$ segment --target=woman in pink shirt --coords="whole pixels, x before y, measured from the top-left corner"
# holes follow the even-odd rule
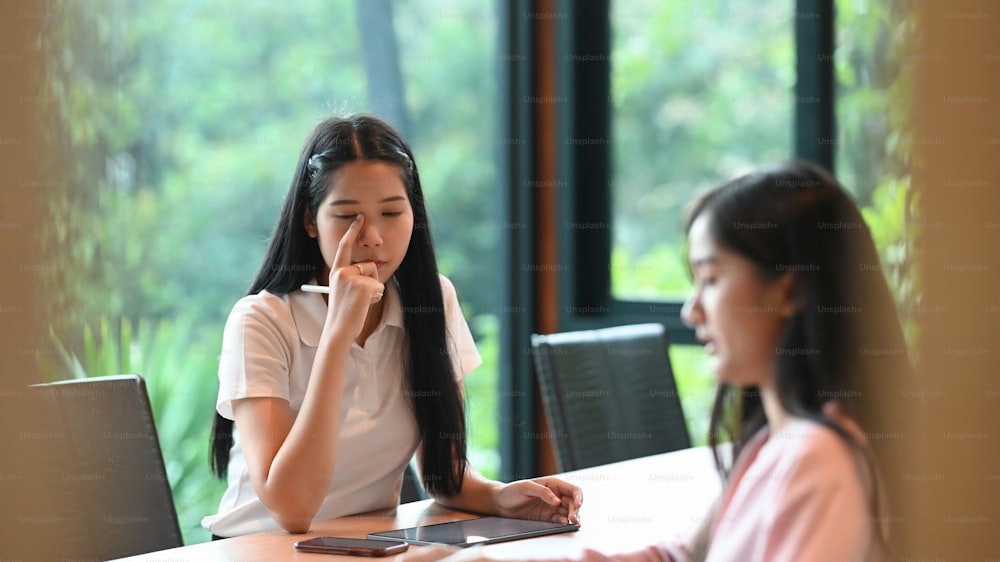
[[[880,560],[888,556],[888,535],[881,528],[886,506],[877,477],[880,451],[866,440],[861,426],[870,432],[887,430],[877,416],[879,388],[890,389],[911,370],[901,327],[870,233],[855,203],[832,176],[812,164],[794,162],[744,176],[710,191],[693,203],[687,224],[688,258],[695,286],[682,311],[682,318],[704,345],[719,384],[711,418],[709,441],[715,449],[722,442],[732,442],[734,463],[728,467],[716,453],[716,462],[725,478],[723,493],[701,525],[685,534],[632,553],[609,555],[586,550],[582,560],[651,560],[735,562]],[[446,550],[414,550],[406,560],[434,560],[449,554]]]

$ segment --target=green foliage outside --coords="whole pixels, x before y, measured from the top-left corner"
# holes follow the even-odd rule
[[[792,150],[794,69],[793,2],[786,0],[692,2],[641,1],[612,3],[612,54],[611,77],[614,247],[619,251],[612,269],[613,295],[623,299],[671,299],[683,296],[682,244],[684,207],[697,192],[766,162],[786,159]],[[642,283],[637,288],[632,280],[642,277]]]
[[[919,334],[917,330],[917,317],[924,308],[918,273],[920,231],[935,226],[924,224],[916,214],[916,194],[911,185],[911,169],[920,163],[910,161],[911,148],[914,141],[911,117],[915,47],[918,43],[915,15],[908,0],[894,0],[883,2],[859,2],[837,0],[838,47],[834,59],[837,83],[838,147],[836,167],[839,179],[854,193],[880,253],[882,269],[894,294],[912,362],[919,362]]]
[[[501,461],[499,453],[499,410],[498,401],[499,395],[497,383],[499,376],[498,370],[500,349],[499,342],[499,319],[494,315],[477,315],[471,325],[473,330],[481,336],[477,343],[478,350],[483,360],[483,364],[467,376],[463,383],[466,401],[469,441],[469,461],[478,471],[493,478],[497,478],[501,469]]]

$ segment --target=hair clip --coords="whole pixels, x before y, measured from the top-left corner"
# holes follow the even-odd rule
[[[412,172],[414,168],[414,164],[413,161],[405,151],[397,149],[396,152],[405,160],[408,172]]]
[[[311,180],[315,180],[318,177],[322,170],[322,161],[321,163],[322,154],[313,154],[309,159],[307,163],[307,168],[312,172],[309,174]]]
[[[311,169],[318,171],[321,167],[319,162],[320,154],[314,154],[308,159],[307,166]]]

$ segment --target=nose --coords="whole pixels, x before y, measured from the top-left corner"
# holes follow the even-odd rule
[[[378,221],[371,220],[366,216],[357,240],[360,245],[364,247],[374,247],[381,246],[383,242],[380,232]]]
[[[688,327],[693,328],[704,323],[704,312],[701,303],[701,292],[699,287],[688,297],[684,303],[681,310],[681,319]]]

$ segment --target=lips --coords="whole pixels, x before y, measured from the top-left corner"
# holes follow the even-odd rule
[[[705,350],[708,355],[714,355],[716,352],[716,345],[714,342],[714,340],[701,333],[696,332],[696,338],[699,343],[703,344]]]

